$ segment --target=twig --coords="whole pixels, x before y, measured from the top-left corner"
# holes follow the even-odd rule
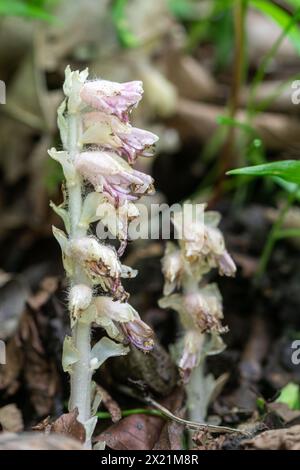
[[[162,405],[157,402],[151,397],[145,397],[145,401],[158,409],[166,416],[170,419],[181,424],[182,424],[191,429],[207,429],[213,433],[239,433],[244,435],[248,437],[251,435],[244,431],[230,427],[213,425],[207,423],[190,421],[179,417],[175,415]]]

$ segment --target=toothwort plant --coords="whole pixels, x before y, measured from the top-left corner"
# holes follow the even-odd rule
[[[207,403],[203,403],[205,395],[209,394],[208,386],[205,382],[202,365],[206,356],[221,352],[225,346],[220,335],[228,330],[221,323],[223,316],[221,295],[216,284],[207,283],[204,276],[214,268],[218,269],[220,275],[234,276],[236,269],[234,262],[226,249],[223,236],[218,227],[220,216],[217,212],[211,211],[203,212],[206,206],[202,205],[203,211],[197,213],[197,218],[192,217],[192,212],[175,212],[173,219],[174,229],[182,231],[182,238],[178,241],[179,247],[172,242],[168,242],[162,262],[162,268],[165,279],[164,296],[158,303],[163,308],[171,308],[178,312],[184,333],[173,349],[178,360],[178,364],[182,379],[186,386],[188,406],[192,420],[203,421]]]
[[[153,181],[150,176],[134,169],[132,165],[139,156],[151,156],[153,146],[158,137],[150,132],[132,127],[129,122],[129,114],[142,98],[143,89],[141,82],[116,83],[103,80],[88,81],[88,71],[72,71],[67,66],[63,88],[65,97],[58,110],[58,125],[63,145],[63,151],[49,150],[49,155],[62,165],[65,178],[64,201],[60,206],[50,205],[64,221],[66,233],[53,226],[53,233],[61,247],[64,267],[70,284],[69,299],[69,309],[72,335],[65,338],[63,349],[63,367],[71,376],[71,391],[69,410],[78,409],[78,421],[84,424],[86,432],[86,447],[91,448],[91,437],[97,421],[95,414],[101,398],[96,395],[92,380],[92,374],[109,357],[127,354],[129,344],[146,352],[153,348],[153,332],[140,318],[138,313],[127,301],[129,296],[122,286],[121,279],[135,276],[137,272],[121,264],[120,257],[126,246],[128,223],[139,214],[134,204],[140,197],[153,192]],[[112,246],[102,243],[91,232],[90,224],[99,220],[103,222],[120,242],[118,251]],[[91,348],[91,324],[98,325],[106,330],[107,335]]]

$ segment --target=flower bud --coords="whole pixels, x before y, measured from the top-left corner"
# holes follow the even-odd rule
[[[168,242],[166,249],[165,255],[162,260],[162,271],[165,278],[164,295],[169,295],[173,292],[176,287],[180,287],[181,278],[183,273],[183,261],[180,250],[176,248],[174,244]]]
[[[83,70],[82,72],[76,71],[72,71],[68,65],[65,72],[65,81],[63,87],[64,92],[68,99],[68,112],[72,114],[78,111],[82,103],[80,95],[80,92],[85,83],[88,76],[88,69]]]
[[[69,294],[69,306],[71,314],[73,319],[77,319],[80,314],[84,310],[88,308],[92,300],[93,291],[90,287],[84,284],[79,284],[72,287]]]
[[[219,275],[224,275],[230,277],[234,276],[236,272],[236,266],[232,258],[226,249],[221,256],[217,258],[217,262],[219,270]]]
[[[188,330],[185,334],[184,339],[184,344],[182,356],[178,364],[181,371],[181,375],[184,383],[187,383],[189,380],[191,372],[194,368],[198,366],[204,342],[204,335],[196,331],[192,330]]]

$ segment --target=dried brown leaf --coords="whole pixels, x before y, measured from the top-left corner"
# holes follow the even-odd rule
[[[106,431],[102,432],[95,440],[98,442],[105,442],[108,447],[115,450],[151,450],[155,444],[164,424],[163,418],[139,414],[135,414],[127,417],[109,427]]]
[[[115,450],[149,450],[154,449],[160,438],[163,429],[166,422],[164,418],[140,414],[136,414],[127,417],[109,427],[106,431],[102,432],[95,440],[105,442],[108,447]],[[159,445],[163,447],[173,448],[178,447],[178,440],[179,428],[172,427],[165,430],[164,434]],[[183,396],[183,389],[177,388],[171,395],[162,401],[162,404],[172,411],[181,407]],[[170,433],[176,430],[176,436],[170,438]]]
[[[78,414],[78,409],[76,408],[68,413],[61,415],[51,426],[51,433],[56,433],[65,435],[76,439],[81,442],[84,442],[86,434],[85,429],[82,423],[77,420]]]
[[[247,448],[252,448],[260,450],[300,450],[300,425],[296,425],[289,428],[272,430],[266,431],[260,434],[254,438],[249,440],[243,441],[242,445]]]
[[[283,403],[276,402],[268,404],[267,403],[267,407],[268,411],[274,412],[283,420],[285,424],[288,424],[295,420],[300,421],[300,410],[291,410],[286,403]]]

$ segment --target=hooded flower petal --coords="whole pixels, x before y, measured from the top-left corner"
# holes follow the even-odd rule
[[[133,169],[120,157],[110,152],[94,151],[96,152],[83,152],[76,157],[75,164],[76,170],[93,185],[96,191],[103,191],[111,196],[118,205],[126,200],[135,200],[145,194],[153,192],[153,179],[148,175]]]
[[[128,226],[130,222],[134,219],[139,216],[139,211],[135,204],[129,201],[125,200],[123,204],[116,207],[108,201],[102,203],[98,206],[96,214],[103,225],[108,228],[111,234],[117,238],[122,241],[127,241],[128,237]]]
[[[195,329],[202,333],[214,333],[212,332],[222,333],[226,332],[227,328],[222,326],[221,321],[223,317],[222,306],[222,301],[220,292],[215,284],[209,284],[207,286],[183,295],[179,294],[174,294],[160,299],[159,304],[161,308],[171,308],[178,312],[180,316],[182,324],[186,330],[193,330]]]
[[[129,162],[132,163],[140,156],[148,157],[153,156],[153,147],[158,138],[156,135],[148,131],[132,127],[130,124],[121,122],[117,117],[100,112],[85,113],[84,120],[85,130],[82,137],[82,144],[96,144],[106,149],[117,151],[119,154],[127,157]]]
[[[231,276],[235,276],[236,270],[236,266],[232,258],[226,249],[222,254],[222,255],[217,258],[217,262],[219,270],[219,275],[224,275],[229,277]]]
[[[223,234],[217,227],[220,221],[220,214],[214,211],[202,212],[201,207],[205,208],[204,204],[199,206],[198,212],[190,210],[185,210],[175,213],[173,219],[174,227],[181,235],[180,244],[189,265],[188,270],[194,275],[200,278],[204,274],[212,268],[218,268],[221,275],[234,276],[236,269],[235,265],[232,259],[226,249]],[[189,208],[189,204],[186,206]]]
[[[72,71],[68,65],[65,72],[65,81],[63,87],[64,92],[68,99],[68,113],[76,113],[80,107],[82,102],[81,100],[80,93],[88,76],[88,69],[83,70],[82,72],[76,71]]]
[[[180,369],[182,378],[184,383],[188,383],[190,376],[192,370],[199,365],[202,350],[205,339],[204,335],[195,330],[189,330],[185,333],[184,340],[183,352],[178,365]]]
[[[169,295],[173,292],[176,287],[180,287],[181,283],[181,279],[183,274],[183,260],[180,249],[176,248],[176,247],[172,242],[167,243],[165,254],[162,260],[162,271],[164,275],[165,279],[164,291],[164,295]]]
[[[196,291],[185,295],[183,301],[183,308],[193,319],[198,328],[202,333],[207,332],[214,332],[223,333],[227,331],[227,328],[221,325],[221,319],[223,318],[221,294],[215,284],[210,284]]]
[[[87,81],[81,89],[80,96],[83,101],[90,106],[100,111],[117,116],[123,121],[127,122],[128,118],[128,112],[140,102],[143,92],[142,82],[138,81],[134,81],[123,83],[112,82],[104,80],[97,80],[95,81]]]
[[[93,284],[100,285],[105,292],[111,292],[115,299],[126,300],[128,296],[121,284],[121,277],[125,277],[123,274],[124,269],[119,260],[116,251],[111,247],[100,243],[92,237],[83,237],[70,241],[67,254],[68,253],[82,265],[88,277],[93,283]]]
[[[126,335],[128,340],[132,344],[137,348],[145,352],[148,352],[153,349],[154,345],[154,338],[153,340],[154,335],[153,330],[144,322],[140,318],[136,318],[135,320],[127,323],[123,323],[121,326],[125,335]]]
[[[153,338],[154,335],[152,329],[141,320],[137,311],[129,304],[116,301],[109,297],[97,297],[95,301],[97,312],[96,322],[102,326],[104,326],[109,334],[113,331],[110,322],[111,321],[117,324],[119,328],[119,332],[121,332],[127,341],[131,343],[139,349],[145,352],[150,351],[153,347],[154,343]]]
[[[129,132],[121,133],[117,134],[122,141],[123,145],[123,149],[121,149],[121,153],[125,154],[128,158],[128,160],[132,165],[139,156],[148,157],[153,156],[153,146],[157,141],[159,137],[151,132],[133,127]]]

